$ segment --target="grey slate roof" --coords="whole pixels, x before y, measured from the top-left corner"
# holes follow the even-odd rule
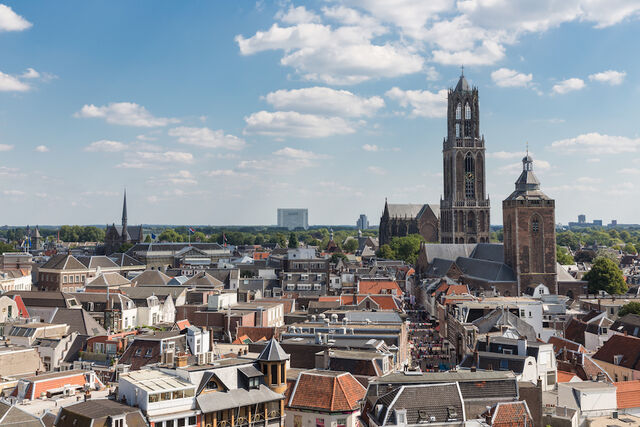
[[[444,423],[452,421],[452,415],[455,414],[455,420],[464,421],[463,403],[457,382],[446,384],[428,384],[403,386],[387,395],[381,397],[377,402],[383,405],[383,412],[378,420],[380,425],[397,425],[395,410],[406,409],[406,421],[408,425],[426,423],[430,423],[431,417],[435,417],[435,423]]]
[[[478,329],[478,334],[483,335],[493,331],[497,331],[501,329],[501,326],[507,326],[515,328],[518,332],[520,334],[530,340],[534,340],[538,337],[533,326],[522,320],[517,316],[508,310],[503,310],[500,308],[492,311],[486,315],[472,322]]]
[[[15,406],[11,406],[3,402],[0,402],[0,426],[10,426],[41,427],[44,425],[40,419],[30,414]]]
[[[464,76],[465,75],[461,75],[455,89],[457,91],[469,91],[472,89]]]
[[[77,332],[82,335],[87,335],[92,336],[106,334],[107,332],[91,315],[82,308],[76,309],[59,308],[56,312],[51,321],[51,323],[58,324],[65,324],[69,325],[69,333],[73,332]]]
[[[90,268],[95,268],[99,267],[104,268],[114,268],[119,266],[112,260],[106,256],[79,256],[75,258],[82,263],[85,267]]]
[[[289,356],[282,348],[275,338],[272,338],[268,343],[266,347],[262,351],[257,359],[259,361],[282,361],[289,360]]]
[[[115,264],[121,267],[144,266],[145,265],[134,258],[124,253],[112,253],[109,257]]]
[[[172,278],[158,270],[146,270],[131,280],[133,286],[153,286],[166,285]]]
[[[430,263],[428,268],[425,274],[432,277],[445,277],[448,272],[453,264],[454,264],[454,260],[449,260],[438,258],[434,258],[432,262]]]
[[[248,390],[239,388],[225,392],[208,393],[199,395],[196,400],[198,406],[204,413],[208,413],[227,409],[258,404],[282,399],[282,395],[274,392],[264,385],[260,385],[259,389],[252,389]]]
[[[502,263],[504,262],[504,245],[500,243],[478,243],[477,245],[469,257],[476,259],[485,260]]]
[[[515,282],[517,279],[515,274],[511,268],[505,264],[500,262],[496,262],[471,258],[460,257],[456,260],[456,264],[466,276],[493,282]]]
[[[527,356],[522,356],[496,353],[486,352],[478,352],[478,356],[479,362],[477,368],[485,370],[504,370],[511,371],[517,374],[523,373]],[[469,353],[460,364],[461,367],[470,368],[475,365],[474,355]]]
[[[423,209],[425,205],[421,204],[387,204],[390,218],[416,218]]]
[[[423,245],[421,250],[425,253],[428,263],[430,263],[436,258],[448,260],[455,260],[460,257],[469,257],[477,245],[478,244],[447,244],[427,243]]]

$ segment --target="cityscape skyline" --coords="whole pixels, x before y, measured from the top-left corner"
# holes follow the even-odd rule
[[[557,221],[566,224],[582,213],[605,222],[635,223],[634,178],[640,171],[632,165],[640,147],[634,112],[640,84],[634,71],[640,59],[626,53],[633,51],[639,6],[574,2],[548,17],[543,2],[529,8],[504,9],[477,1],[458,2],[440,1],[421,7],[344,0],[328,2],[258,2],[254,4],[183,4],[178,8],[168,2],[90,4],[75,1],[56,6],[43,2],[4,2],[0,8],[0,117],[0,204],[13,209],[3,211],[3,224],[97,224],[117,222],[123,187],[127,187],[131,223],[141,224],[202,224],[235,225],[275,224],[275,210],[283,205],[309,208],[309,224],[353,224],[362,212],[376,225],[387,197],[393,203],[438,203],[442,190],[441,140],[446,134],[446,89],[455,86],[462,65],[471,84],[479,88],[481,129],[487,146],[487,191],[492,201],[492,225],[503,222],[499,202],[511,193],[528,141],[544,191],[557,200]]]

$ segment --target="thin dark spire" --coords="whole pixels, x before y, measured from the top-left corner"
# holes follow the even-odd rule
[[[127,213],[126,194],[126,189],[125,187],[124,194],[123,204],[122,219],[122,226],[125,227],[126,227],[127,221]]]

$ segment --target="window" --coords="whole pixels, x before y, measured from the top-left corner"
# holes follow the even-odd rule
[[[142,352],[142,350],[143,349],[140,348],[136,349],[135,354],[135,356],[140,356]]]
[[[467,103],[465,107],[465,119],[467,119],[467,120],[471,119],[471,108],[469,104]]]
[[[465,158],[465,194],[466,198],[475,198],[475,174],[474,176],[475,168],[475,164],[474,159],[470,153],[468,153]]]
[[[195,425],[196,425],[196,417],[194,416],[192,416],[188,418],[188,424],[192,426]]]
[[[532,229],[533,233],[538,233],[539,231],[539,222],[538,218],[534,218],[532,222]]]
[[[277,369],[276,365],[272,365],[271,368],[271,384],[273,385],[278,384],[278,380]]]
[[[508,360],[502,359],[500,361],[500,369],[503,370],[507,370],[508,368]]]
[[[76,283],[80,282],[80,276],[78,275],[75,276],[75,281]]]
[[[456,119],[459,120],[461,119],[461,106],[459,103],[456,108]]]
[[[460,124],[456,123],[455,126],[456,139],[457,138],[461,137],[460,136]]]
[[[147,349],[146,354],[145,352],[145,357],[148,358],[150,358],[152,354],[152,349]]]
[[[177,421],[178,427],[184,427],[185,425],[185,419],[183,418],[179,418]]]
[[[124,427],[124,419],[120,418],[122,419],[115,419],[114,422],[114,427]]]
[[[63,280],[63,283],[66,284],[67,282],[67,276],[65,275],[62,276]]]

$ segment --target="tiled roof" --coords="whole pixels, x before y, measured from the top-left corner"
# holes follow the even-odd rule
[[[56,312],[51,322],[55,324],[65,324],[69,325],[69,333],[73,332],[77,332],[82,335],[87,335],[92,336],[104,334],[107,332],[93,317],[82,308],[78,309],[59,308]]]
[[[109,258],[105,256],[80,256],[76,259],[88,268],[95,268],[99,267],[104,268],[114,268],[119,266],[113,261]]]
[[[549,338],[548,343],[553,345],[554,351],[557,354],[563,349],[565,348],[571,351],[583,353],[586,353],[586,349],[582,345],[578,343],[562,337],[553,336]]]
[[[39,269],[73,270],[85,270],[88,268],[84,265],[73,256],[71,255],[60,254],[54,256]]]
[[[469,290],[467,286],[468,285],[449,285],[446,291],[446,295],[448,296],[453,294],[456,295],[469,294]]]
[[[617,405],[618,409],[640,408],[640,380],[633,381],[619,382],[614,383],[617,389],[616,391],[617,399]]]
[[[106,272],[108,273],[103,273],[93,279],[87,283],[87,286],[109,286],[130,285],[130,281],[118,273],[116,272]]]
[[[594,354],[593,359],[619,365],[634,370],[640,370],[640,339],[632,336],[618,335],[614,335],[609,338],[599,350]],[[619,355],[623,356],[619,362],[620,363],[614,363],[614,357]]]
[[[132,284],[135,286],[151,286],[166,285],[172,278],[158,270],[146,270],[132,280]]]
[[[289,355],[284,351],[276,339],[272,338],[267,345],[260,354],[257,360],[262,361],[284,361],[289,359]]]
[[[585,343],[585,338],[584,334],[586,330],[587,324],[581,321],[574,318],[575,319],[571,319],[565,328],[564,336],[568,339],[577,343],[584,345]]]
[[[508,427],[530,426],[534,425],[532,416],[525,401],[519,401],[517,402],[501,402],[496,405],[495,409],[492,408],[493,414],[491,421],[491,425],[495,427],[503,426]]]
[[[358,292],[362,294],[382,294],[386,291],[390,291],[395,290],[397,295],[403,295],[402,291],[397,283],[398,282],[387,280],[360,280],[358,283]]]
[[[224,284],[219,280],[206,272],[200,272],[195,275],[187,280],[184,284],[186,286],[209,287],[224,287]]]
[[[575,373],[558,370],[557,373],[557,383],[570,382],[574,377],[578,377]]]
[[[364,398],[366,390],[350,373],[341,373],[330,371],[314,371],[301,372],[289,401],[289,407],[312,409],[331,412],[348,411],[353,411],[359,408],[358,401]]]

